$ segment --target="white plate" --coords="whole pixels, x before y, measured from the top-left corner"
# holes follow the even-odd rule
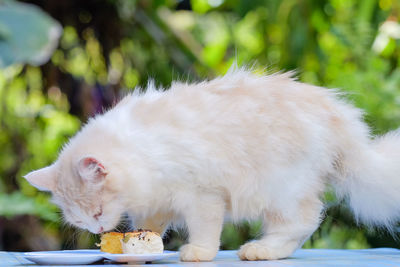
[[[178,254],[178,252],[170,251],[164,251],[163,253],[153,254],[113,254],[102,252],[99,250],[84,249],[86,250],[71,250],[49,251],[27,252],[23,254],[25,258],[29,260],[38,264],[49,265],[57,264],[61,265],[65,265],[88,264],[104,259],[108,259],[117,262],[147,262],[160,260],[165,259]]]
[[[178,254],[178,253],[179,252],[163,250],[165,251],[163,253],[153,254],[114,254],[106,253],[102,256],[107,259],[117,262],[130,262],[128,263],[135,262],[147,262],[156,261],[168,258]]]
[[[104,252],[100,252],[100,250],[91,250],[88,249],[84,250],[68,250],[52,251],[48,251],[28,252],[24,253],[24,257],[29,260],[38,264],[63,264],[67,265],[78,264],[88,264],[104,259]]]

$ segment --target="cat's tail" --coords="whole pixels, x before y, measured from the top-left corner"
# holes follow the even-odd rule
[[[338,195],[347,199],[349,205],[353,211],[358,221],[370,226],[382,227],[394,233],[395,223],[400,221],[400,130],[389,133],[370,142],[357,147],[347,147],[338,159],[337,170],[339,174],[336,180],[336,188]]]

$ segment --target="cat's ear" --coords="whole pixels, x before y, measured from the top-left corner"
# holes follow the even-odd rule
[[[55,187],[56,172],[56,168],[53,164],[49,166],[35,171],[33,171],[24,176],[25,179],[32,185],[38,189],[44,191],[54,191]]]
[[[105,168],[96,158],[92,157],[83,157],[78,163],[78,171],[83,181],[95,183],[98,183],[103,182],[107,174],[107,172]]]

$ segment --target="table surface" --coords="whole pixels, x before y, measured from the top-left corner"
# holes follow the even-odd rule
[[[309,266],[315,267],[320,266],[372,266],[376,267],[389,266],[400,266],[400,250],[391,248],[379,248],[377,249],[347,250],[313,249],[303,249],[297,250],[289,259],[270,261],[240,261],[237,256],[235,251],[220,251],[213,262],[190,263],[186,262],[180,262],[178,256],[170,258],[164,261],[155,262],[151,264],[147,264],[144,266],[178,266],[209,267],[247,266],[285,267],[292,266],[298,267]],[[23,258],[23,253],[19,252],[10,252],[0,251],[0,266],[31,266],[36,265]],[[110,262],[99,265],[92,264],[88,266],[120,266]],[[138,266],[141,264],[135,265],[122,264],[125,266]]]

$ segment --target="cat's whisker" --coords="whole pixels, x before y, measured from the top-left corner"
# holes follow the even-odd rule
[[[83,236],[84,234],[83,238],[85,242],[85,244],[89,244],[89,241],[95,238],[96,235],[90,232],[86,231],[84,231]]]
[[[69,225],[65,224],[63,227],[64,231],[63,230],[65,238],[66,237],[65,241],[65,245],[68,249],[76,247],[75,246],[75,235],[73,230]]]

